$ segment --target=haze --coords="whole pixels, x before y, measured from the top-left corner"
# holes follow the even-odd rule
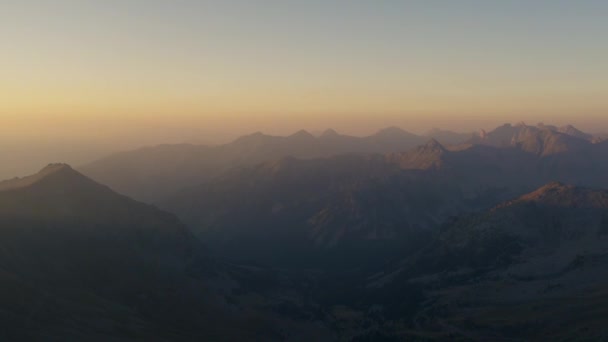
[[[0,341],[269,341],[608,341],[608,0],[0,0]]]
[[[0,152],[0,178],[33,172],[51,158],[77,164],[90,161],[110,152],[152,144],[188,142],[199,143],[220,143],[256,130],[272,134],[288,134],[303,128],[315,133],[331,126],[343,133],[363,135],[393,124],[413,132],[423,132],[433,127],[463,131],[490,128],[504,122],[528,121],[572,124],[592,132],[608,130],[608,47],[604,42],[607,25],[608,5],[605,1],[513,1],[503,2],[471,1],[447,2],[437,1],[175,1],[26,1],[0,3],[0,39],[3,48],[0,58]]]

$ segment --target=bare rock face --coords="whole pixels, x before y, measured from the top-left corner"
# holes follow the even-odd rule
[[[391,161],[398,164],[403,169],[436,170],[440,169],[444,166],[445,160],[445,156],[450,153],[444,146],[434,139],[430,139],[427,143],[407,152],[390,154],[386,157]]]
[[[522,122],[516,125],[506,124],[488,133],[484,133],[473,139],[469,142],[476,144],[481,144],[498,147],[516,147],[528,152],[542,157],[581,150],[587,147],[590,143],[591,137],[571,126],[559,128],[542,124],[535,126],[529,126]]]
[[[557,131],[577,138],[587,140],[591,140],[593,139],[593,135],[584,132],[571,125],[567,125],[558,128]]]

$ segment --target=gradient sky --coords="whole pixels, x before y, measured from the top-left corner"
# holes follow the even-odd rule
[[[487,128],[504,121],[542,121],[560,124],[574,123],[587,129],[608,130],[608,0],[467,1],[327,0],[278,1],[110,0],[0,1],[0,136],[17,138],[40,137],[75,139],[122,139],[134,144],[220,139],[255,130],[281,134],[301,128],[317,131],[330,126],[344,132],[362,134],[392,124],[417,132],[436,126],[461,130]]]

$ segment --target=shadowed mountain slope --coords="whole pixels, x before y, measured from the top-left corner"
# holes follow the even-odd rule
[[[302,251],[313,246],[330,249],[344,242],[364,244],[372,240],[395,240],[399,236],[435,227],[450,215],[492,206],[502,201],[532,190],[553,179],[584,185],[601,186],[606,183],[603,171],[608,171],[608,164],[601,158],[608,150],[603,144],[589,144],[585,150],[542,157],[515,147],[498,147],[475,145],[458,150],[449,150],[432,138],[428,143],[405,152],[382,155],[355,155],[313,159],[285,158],[251,167],[236,169],[202,185],[190,188],[159,202],[162,207],[178,215],[198,234],[213,241],[219,252],[230,257],[230,249],[244,258],[247,248],[260,248],[259,252],[266,253],[266,259],[272,259],[273,246]],[[223,248],[229,243],[234,248]],[[254,238],[260,241],[244,242]]]
[[[222,287],[217,287],[218,282],[231,284],[227,289],[240,287],[231,277],[229,269],[210,260],[200,242],[172,215],[117,194],[87,178],[63,164],[52,164],[34,176],[2,182],[0,188],[0,282],[4,285],[0,295],[0,337],[4,340],[52,341],[57,340],[117,341],[138,339],[152,341],[231,340],[259,338],[275,340],[272,323],[262,314],[240,312],[229,309]],[[255,326],[247,323],[250,319],[259,320]]]
[[[186,190],[160,203],[161,207],[175,213],[224,257],[255,260],[262,262],[289,261],[287,257],[277,258],[278,255],[294,256],[304,260],[322,259],[324,253],[344,253],[343,261],[350,255],[353,264],[372,256],[392,251],[379,246],[393,245],[394,250],[404,250],[409,241],[427,234],[449,216],[486,206],[508,196],[504,188],[513,177],[501,177],[509,171],[501,169],[504,165],[519,165],[510,160],[484,164],[478,157],[483,154],[469,151],[449,152],[435,140],[405,154],[359,156],[355,155],[316,159],[287,158],[233,171],[203,185]],[[478,169],[471,173],[472,166]]]
[[[430,244],[418,253],[370,278],[369,286],[389,293],[413,286],[422,290],[426,298],[412,320],[415,328],[393,328],[399,325],[393,322],[380,330],[393,332],[388,334],[423,336],[430,340],[471,340],[475,341],[498,340],[543,340],[549,337],[555,340],[601,340],[607,338],[608,333],[602,313],[608,300],[608,256],[605,249],[608,236],[608,191],[578,187],[552,182],[532,192],[479,213],[448,221]]]

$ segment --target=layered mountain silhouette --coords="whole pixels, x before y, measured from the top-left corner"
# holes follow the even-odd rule
[[[571,126],[558,127],[547,125],[528,126],[522,123],[517,125],[506,124],[492,131],[475,134],[463,134],[434,129],[422,137],[395,127],[389,127],[367,137],[357,137],[342,135],[331,129],[316,137],[303,130],[286,137],[273,136],[257,133],[242,137],[229,144],[216,146],[178,145],[164,145],[116,154],[82,167],[83,173],[121,193],[146,202],[154,202],[165,199],[181,190],[209,181],[234,168],[251,166],[285,157],[308,158],[323,158],[346,154],[380,154],[403,153],[433,140],[450,151],[462,150],[480,146],[514,149],[534,155],[539,159],[555,156],[575,155],[593,149],[593,144],[602,141]]]
[[[421,137],[393,127],[364,138],[346,136],[330,129],[315,137],[304,130],[283,138],[256,133],[222,146],[167,145],[118,154],[84,167],[87,172],[108,180],[108,188],[64,164],[51,164],[35,175],[0,182],[0,307],[0,337],[6,340],[147,340],[159,341],[236,340],[364,340],[601,340],[608,337],[604,316],[608,302],[608,255],[605,248],[608,231],[608,169],[608,142],[570,126],[528,125],[521,123],[471,135],[435,130]],[[162,210],[115,193],[113,188],[155,202]]]
[[[223,257],[266,262],[274,260],[290,261],[279,257],[286,250],[301,259],[312,260],[321,250],[328,253],[351,255],[357,249],[399,241],[396,245],[419,238],[451,216],[491,206],[509,198],[524,193],[555,179],[579,185],[594,186],[608,186],[607,180],[603,175],[608,172],[607,147],[604,143],[593,144],[580,139],[581,149],[542,156],[518,144],[514,146],[493,146],[486,144],[447,147],[432,138],[427,143],[405,152],[382,154],[354,155],[307,159],[287,158],[232,170],[213,180],[180,192],[158,203],[161,207],[178,215],[200,236],[211,243]],[[538,133],[537,137],[560,133],[521,126],[517,137]],[[503,126],[498,131],[513,131],[512,126]],[[363,258],[374,253],[357,253]]]
[[[361,154],[404,151],[423,143],[430,138],[413,134],[396,127],[390,127],[368,137],[357,137],[342,135],[330,129],[317,138],[304,130],[286,137],[273,136],[257,133],[241,137],[228,144],[216,146],[178,145],[164,145],[116,154],[82,167],[81,171],[88,176],[106,185],[119,192],[140,200],[152,202],[163,198],[187,187],[207,181],[234,167],[248,166],[289,156],[301,158],[314,158],[356,153]]]

